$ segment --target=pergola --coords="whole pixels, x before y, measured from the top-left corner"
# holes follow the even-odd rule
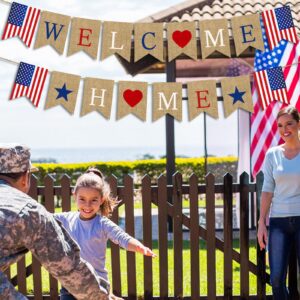
[[[138,22],[142,23],[163,22],[186,22],[198,21],[208,19],[227,18],[228,20],[233,17],[256,13],[284,5],[289,5],[292,11],[294,23],[299,33],[300,26],[300,2],[297,0],[229,0],[188,0],[140,20]],[[168,63],[167,54],[167,40],[164,41],[164,51],[166,59],[165,63],[159,61],[150,55],[148,55],[137,62],[134,62],[133,47],[132,48],[131,62],[127,62],[124,58],[118,56],[118,58],[127,72],[133,76],[142,73],[166,73],[166,82],[174,82],[181,78],[197,78],[197,80],[206,78],[218,78],[227,76],[231,63],[232,58],[237,58],[232,37],[230,41],[231,53],[231,59],[216,51],[206,59],[202,60],[199,36],[197,39],[198,57],[197,61],[191,60],[185,56],[181,56]],[[175,163],[175,146],[174,117],[166,114],[166,137],[167,177],[168,184],[172,184],[172,176],[176,170]],[[239,63],[253,66],[255,49],[250,47],[243,52],[238,58]],[[204,112],[204,130],[206,130],[205,116]],[[229,27],[229,34],[231,37],[231,28]],[[218,100],[222,101],[222,97],[218,97]],[[237,76],[241,74],[234,74]]]

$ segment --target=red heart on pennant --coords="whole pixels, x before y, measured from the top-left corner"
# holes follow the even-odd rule
[[[129,89],[128,89],[123,92],[123,97],[124,99],[127,103],[129,105],[132,107],[136,106],[142,99],[143,97],[143,93],[139,90],[135,90],[133,91]]]
[[[188,30],[181,31],[177,30],[173,32],[172,37],[172,38],[177,45],[182,48],[184,48],[190,41],[192,37],[192,35],[190,31]]]

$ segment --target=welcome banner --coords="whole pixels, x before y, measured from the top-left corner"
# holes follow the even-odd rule
[[[63,54],[67,38],[68,30],[71,26],[71,34],[67,56],[82,50],[87,53],[95,60],[101,44],[100,59],[102,60],[113,54],[118,54],[128,61],[137,61],[149,54],[161,61],[165,61],[163,42],[164,30],[167,34],[167,52],[168,62],[183,54],[193,59],[199,58],[198,51],[197,35],[200,37],[202,59],[209,57],[214,51],[218,51],[226,56],[230,57],[229,26],[234,30],[232,35],[238,56],[246,49],[251,46],[257,49],[264,50],[262,39],[262,32],[259,20],[261,14],[254,14],[241,17],[236,17],[229,20],[225,18],[205,20],[198,22],[184,22],[180,23],[174,22],[161,24],[155,23],[136,24],[112,22],[101,22],[101,20],[93,20],[74,18],[60,14],[42,11],[40,16],[40,10],[34,9],[25,5],[13,2],[3,34],[2,39],[19,36],[29,48],[32,38],[37,29],[37,38],[34,45],[35,49],[47,45],[54,47],[59,54]],[[277,16],[273,21],[264,22],[271,49],[276,46],[283,38],[295,44],[298,40],[290,9],[287,5],[270,11],[263,12],[262,16],[265,21],[269,14]],[[134,40],[134,56],[131,58],[132,40]],[[103,27],[101,43],[99,43],[101,26]],[[30,32],[30,41],[24,38]],[[281,17],[285,20],[277,20]],[[31,15],[32,10],[36,12]]]

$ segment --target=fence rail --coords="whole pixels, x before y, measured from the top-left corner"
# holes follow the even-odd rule
[[[153,295],[154,276],[153,263],[150,257],[143,257],[143,295],[139,295],[146,299],[176,299],[180,298],[189,299],[272,299],[271,295],[266,295],[266,285],[270,283],[270,277],[266,270],[265,251],[260,251],[257,246],[257,259],[255,263],[249,259],[249,231],[255,229],[256,217],[259,213],[259,202],[263,177],[260,173],[256,183],[250,182],[248,173],[243,173],[239,179],[239,183],[233,183],[233,177],[227,173],[223,178],[223,183],[215,184],[215,178],[212,174],[208,174],[205,179],[205,184],[200,184],[197,176],[193,174],[189,179],[188,184],[183,184],[181,173],[175,173],[171,185],[167,185],[166,176],[160,176],[157,181],[157,185],[151,184],[151,178],[147,174],[143,177],[141,187],[136,191],[133,180],[128,174],[124,177],[122,186],[118,186],[117,178],[113,176],[108,178],[113,195],[120,200],[119,207],[125,206],[125,229],[130,235],[135,236],[135,224],[134,203],[137,191],[142,203],[142,211],[143,243],[152,249],[153,242],[152,237],[155,229],[157,231],[159,260],[159,295]],[[41,264],[33,257],[31,264],[26,266],[24,257],[17,264],[17,274],[13,277],[9,269],[6,274],[22,294],[27,294],[26,278],[33,275],[33,295],[27,295],[29,299],[59,299],[58,282],[50,275],[50,290],[48,296],[43,293]],[[44,180],[44,186],[38,186],[36,177],[32,176],[30,194],[33,198],[43,202],[48,211],[54,212],[57,200],[61,201],[62,210],[68,212],[71,208],[71,199],[72,189],[70,177],[64,175],[59,186],[54,186],[54,179],[48,174]],[[127,295],[122,295],[121,266],[120,250],[118,246],[111,244],[111,257],[112,287],[113,293],[128,299],[137,299],[137,284],[141,279],[137,278],[136,267],[136,255],[132,252],[126,252],[127,266]],[[183,255],[183,225],[189,230],[190,264],[190,295],[184,295],[183,278],[185,273]],[[204,296],[200,292],[200,273],[199,240],[205,241],[207,258],[206,268],[207,278],[207,292]],[[215,220],[215,198],[218,193],[222,194],[223,202],[223,238],[216,235]],[[239,239],[240,251],[235,250],[233,246],[233,215],[234,199],[240,202],[239,217]],[[171,218],[173,226],[172,241],[174,266],[173,271],[173,295],[169,293],[170,279],[169,274],[168,249],[170,241],[170,235],[168,231],[168,218]],[[224,295],[217,295],[218,286],[216,270],[216,250],[223,252],[223,266],[224,270],[223,287]],[[293,299],[297,299],[297,272],[294,253],[290,263],[289,276],[289,286]],[[233,295],[233,261],[239,264],[240,272],[240,288],[239,295]],[[206,222],[204,226],[199,224],[199,199],[200,195],[205,196]],[[257,277],[257,289],[255,295],[250,295],[249,278],[250,272]],[[152,205],[157,206],[158,216],[158,228],[153,227]],[[189,198],[189,215],[185,214],[182,209],[183,197]],[[120,220],[119,210],[115,209],[111,219],[118,224]]]

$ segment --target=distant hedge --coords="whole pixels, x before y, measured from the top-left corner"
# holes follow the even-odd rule
[[[150,160],[122,161],[106,162],[73,163],[43,163],[33,164],[39,168],[37,175],[40,183],[42,182],[44,177],[48,174],[54,177],[56,181],[60,180],[61,176],[65,174],[69,175],[74,183],[77,177],[82,173],[86,171],[88,167],[93,166],[101,170],[106,176],[115,175],[121,183],[124,175],[129,174],[133,176],[136,184],[140,183],[142,177],[147,174],[148,174],[154,182],[160,174],[165,174],[166,166],[166,159],[152,159]],[[237,165],[237,158],[232,156],[228,157],[208,157],[208,172],[214,173],[217,182],[221,180],[223,175],[227,172],[233,174],[234,180],[236,179]],[[176,170],[180,172],[183,176],[183,180],[187,181],[190,176],[194,173],[198,176],[200,182],[204,182],[205,172],[204,158],[178,158],[175,160],[176,164]]]

